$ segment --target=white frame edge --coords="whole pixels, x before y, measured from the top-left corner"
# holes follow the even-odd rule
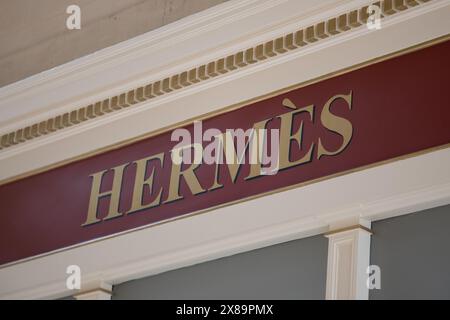
[[[329,240],[328,254],[326,289],[326,300],[367,300],[369,297],[369,289],[367,285],[368,276],[365,272],[369,266],[370,262],[370,240],[371,234],[366,230],[359,228],[334,233],[326,236]]]

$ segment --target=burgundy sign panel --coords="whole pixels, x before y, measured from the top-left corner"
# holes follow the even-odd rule
[[[248,163],[243,165],[233,184],[226,164],[220,166],[220,182],[224,187],[194,195],[182,179],[179,190],[184,199],[166,203],[171,170],[170,150],[178,143],[171,141],[171,131],[137,142],[121,148],[88,158],[30,177],[0,186],[0,265],[120,232],[181,216],[230,202],[264,193],[427,149],[448,144],[450,140],[450,102],[449,78],[450,62],[450,40],[443,43],[379,63],[248,105],[236,110],[203,121],[203,129],[216,128],[223,132],[230,128],[250,129],[256,122],[271,118],[267,129],[279,127],[280,121],[277,116],[291,111],[282,104],[287,97],[299,108],[315,105],[313,121],[306,113],[298,114],[293,126],[296,131],[303,122],[303,147],[293,144],[291,150],[291,159],[299,159],[314,144],[312,161],[280,171],[275,175],[258,177],[246,180],[250,169]],[[155,167],[154,189],[163,188],[161,205],[152,208],[85,226],[92,184],[92,174],[156,154],[162,152],[166,153],[163,166]],[[352,139],[345,149],[335,156],[316,157],[319,137],[328,149],[335,150],[342,144],[342,137],[320,125],[320,115],[326,101],[337,94],[347,95],[352,92],[352,106],[351,110],[343,101],[337,101],[333,106],[333,113],[350,121],[353,127]],[[136,165],[130,163],[124,171],[120,201],[121,213],[130,209],[136,169]],[[207,190],[213,185],[216,165],[201,164],[195,172],[202,187]],[[98,218],[106,217],[110,197],[103,197],[99,201]],[[111,170],[104,175],[101,191],[111,190],[113,175]],[[148,203],[155,198],[145,189],[143,203]],[[193,131],[193,125],[185,127]]]

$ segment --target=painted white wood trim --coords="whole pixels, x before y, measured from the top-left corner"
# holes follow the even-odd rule
[[[82,294],[74,295],[74,297],[77,300],[111,300],[111,293],[106,292],[101,290],[96,290]]]
[[[83,291],[74,293],[73,296],[76,300],[111,300],[112,292],[112,285],[105,282],[97,279],[98,280],[83,284]]]
[[[326,300],[368,300],[369,296],[369,290],[367,286],[367,276],[366,271],[370,263],[370,232],[359,228],[334,233],[326,236],[329,240],[327,270],[326,295]]]
[[[0,181],[85,154],[116,143],[130,139],[191,118],[222,109],[228,106],[331,73],[374,58],[397,51],[446,34],[450,33],[450,1],[433,0],[422,8],[406,10],[405,14],[395,15],[383,22],[382,29],[378,31],[370,31],[365,27],[319,43],[298,51],[287,54],[214,79],[149,101],[125,110],[101,117],[96,121],[90,121],[0,151]],[[72,90],[70,85],[66,90],[54,90],[50,95],[48,91],[30,94],[26,99],[38,99],[42,95],[45,99],[54,94],[60,94],[64,98]],[[108,72],[100,72],[98,76],[103,79],[111,78]],[[119,69],[116,74],[127,74],[127,69]],[[86,91],[86,96],[91,98],[90,91]],[[230,48],[220,51],[224,54]],[[92,83],[86,77],[85,82]],[[20,103],[15,105],[27,105]]]
[[[65,287],[67,265],[78,264],[82,271],[82,290],[86,284],[100,280],[110,284],[115,284],[262,247],[326,232],[337,220],[364,219],[371,221],[413,212],[450,203],[450,172],[447,167],[450,162],[450,148],[398,161],[253,200],[222,208],[203,214],[107,239],[6,267],[0,269],[0,299],[20,299],[53,298],[74,294]],[[279,210],[282,202],[284,210]]]
[[[341,11],[351,5],[358,5],[368,0],[234,0],[211,8],[134,38],[104,49],[12,84],[0,88],[0,132],[4,133],[34,122],[38,119],[44,119],[85,105],[182,71],[263,41],[270,39],[289,24],[308,23],[326,13]]]

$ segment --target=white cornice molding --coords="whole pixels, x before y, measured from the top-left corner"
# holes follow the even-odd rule
[[[7,86],[0,88],[0,132],[4,133],[34,122],[39,118],[44,119],[68,110],[72,110],[149,82],[209,61],[227,51],[234,52],[238,48],[243,49],[272,26],[284,23],[286,19],[300,21],[307,15],[315,15],[319,9],[323,10],[339,4],[362,1],[336,0],[325,0],[320,2],[309,0],[300,2],[296,0],[234,0],[198,13],[134,38],[83,57]],[[63,92],[53,93],[62,88]],[[36,118],[36,112],[42,113]],[[86,86],[85,81],[91,82]],[[39,98],[43,94],[46,98]],[[19,110],[16,105],[22,106]],[[66,92],[67,88],[73,89]]]
[[[17,95],[23,94],[25,90],[35,90],[52,82],[60,82],[62,77],[69,81],[76,71],[76,77],[82,77],[97,71],[103,66],[105,67],[125,61],[130,60],[145,53],[150,53],[169,45],[194,36],[210,30],[212,26],[219,26],[232,17],[250,15],[252,10],[248,10],[250,5],[256,13],[267,5],[286,0],[271,0],[263,2],[259,0],[241,0],[239,1],[231,1],[200,12],[130,39],[79,58],[64,64],[29,77],[25,79],[0,88],[0,96],[1,100]]]
[[[384,20],[382,29],[374,32],[363,27],[324,40],[264,61],[161,96],[97,118],[91,121],[87,121],[0,151],[0,165],[5,169],[0,172],[0,181],[4,182],[14,177],[22,176],[57,163],[63,163],[80,156],[175,124],[207,113],[219,111],[225,107],[328,74],[389,54],[450,33],[450,0],[433,0],[423,5],[414,7],[395,15],[389,16]],[[280,35],[303,23],[306,25],[313,20],[294,22],[287,18],[281,18],[278,11],[278,22],[271,32],[267,32],[233,41],[232,49],[242,41],[247,45],[252,41],[259,44],[265,35],[271,39],[275,34]],[[25,104],[26,100],[47,101],[56,95],[66,97],[73,94],[72,85],[63,90],[53,89],[45,94],[26,96],[17,105]],[[208,58],[223,56],[233,51],[228,47],[218,47],[213,45],[218,38],[214,37],[201,41],[215,48],[212,53],[208,53]],[[337,14],[361,4],[362,1],[337,1],[342,3],[337,10],[328,8],[327,14]],[[108,73],[98,72],[98,83],[113,81]],[[292,0],[277,2],[278,6],[270,8],[271,13],[283,5],[292,5]],[[84,99],[101,99],[98,95],[108,91],[96,90],[101,93],[87,94]],[[257,14],[246,18],[247,23],[254,24],[254,19],[261,19]],[[123,88],[134,88],[136,83],[122,83]],[[121,65],[119,75],[128,73],[126,66]],[[32,117],[40,117],[48,113],[38,113]],[[294,74],[288,70],[303,70]],[[94,88],[96,83],[88,84]],[[30,121],[29,117],[22,121]]]
[[[149,33],[105,49],[0,89],[0,132],[4,134],[62,114],[147,84],[151,81],[160,80],[197,66],[276,38],[296,30],[360,8],[372,1],[354,0],[329,0],[320,2],[284,0],[249,0],[238,2],[231,1],[229,5],[223,5],[211,9]],[[429,10],[430,3],[425,5],[420,1],[418,6],[408,6],[408,10],[397,10],[397,15],[406,11]],[[433,0],[434,5],[440,0]],[[270,10],[270,18],[266,17]]]
[[[367,276],[366,271],[370,263],[370,240],[371,232],[367,229],[358,227],[348,230],[339,231],[335,233],[327,235],[329,242],[328,249],[326,291],[326,300],[368,300],[369,296],[369,289],[366,284]]]

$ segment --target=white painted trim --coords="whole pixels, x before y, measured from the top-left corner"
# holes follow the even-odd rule
[[[75,299],[78,300],[111,300],[111,293],[106,292],[101,290],[95,290],[86,293],[75,295],[74,296]]]
[[[97,280],[83,285],[83,291],[74,293],[73,296],[76,300],[111,300],[112,292],[112,285],[101,280]]]
[[[334,233],[326,236],[329,240],[327,270],[326,295],[326,300],[368,300],[369,296],[369,290],[367,286],[367,281],[368,275],[365,273],[370,263],[370,233],[364,229],[358,228]]]
[[[0,181],[85,154],[113,144],[133,138],[185,120],[211,112],[220,110],[225,107],[328,74],[417,44],[450,33],[450,1],[435,0],[421,8],[408,10],[403,14],[395,15],[383,22],[383,29],[374,32],[363,27],[298,51],[294,51],[267,61],[213,79],[187,88],[102,117],[94,121],[89,121],[0,151]],[[68,99],[76,82],[64,89],[51,86],[52,91],[39,91],[14,101],[14,105],[27,105],[33,100],[42,102],[55,94],[60,95],[59,99]],[[105,71],[97,74],[97,82],[91,84],[93,88],[112,77]],[[128,74],[125,65],[119,65],[115,71],[119,74]],[[85,97],[95,100],[100,97],[90,94],[88,90]],[[229,47],[216,51],[224,55]],[[292,31],[295,24],[285,22]],[[10,103],[0,100],[12,110]],[[85,82],[91,83],[90,79],[86,77]],[[286,5],[292,2],[285,0]],[[214,39],[206,38],[214,43]],[[130,83],[131,88],[136,84]],[[246,19],[252,20],[254,16]]]
[[[203,214],[96,242],[0,269],[0,299],[19,299],[52,298],[73,294],[65,288],[66,267],[70,264],[80,265],[82,272],[82,291],[85,284],[100,280],[110,284],[114,284],[258,248],[325,232],[338,220],[361,219],[372,221],[388,216],[395,216],[450,203],[450,173],[447,166],[450,161],[450,148],[383,165],[253,200],[222,208]],[[282,202],[284,210],[279,210]]]
[[[368,1],[366,0],[304,0],[234,0],[198,13],[134,38],[104,49],[4,87],[0,89],[0,132],[4,133],[67,111],[72,110],[130,89],[182,71],[247,47],[276,35],[288,24],[308,23],[314,19],[318,19],[325,11],[329,14],[342,11],[350,5],[354,6]]]

